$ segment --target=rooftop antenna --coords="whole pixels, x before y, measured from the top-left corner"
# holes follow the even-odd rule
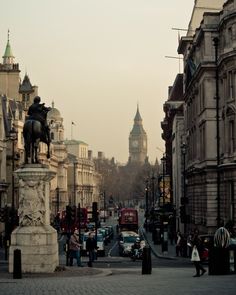
[[[184,59],[183,58],[179,56],[178,57],[176,56],[165,56],[165,58],[178,59],[179,63],[179,73],[181,73],[181,65],[180,61]],[[187,29],[177,28],[173,27],[172,30],[177,30],[178,32],[178,45],[179,43],[181,38],[180,37],[180,31],[190,31]]]
[[[165,58],[176,59],[180,60],[179,61],[179,73],[181,73],[181,69],[180,68],[181,66],[180,61],[184,59],[183,58],[179,56],[180,57],[172,56],[165,56]]]
[[[196,10],[197,9],[209,10],[207,9],[212,10],[218,11],[222,10],[222,8],[218,8],[208,7],[199,6],[195,6]]]

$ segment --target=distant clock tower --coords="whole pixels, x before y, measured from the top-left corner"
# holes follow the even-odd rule
[[[144,164],[147,157],[147,136],[142,124],[142,119],[139,112],[139,107],[137,107],[137,111],[134,120],[134,124],[129,136],[129,160],[131,163]]]

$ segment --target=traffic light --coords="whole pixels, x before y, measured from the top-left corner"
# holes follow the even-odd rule
[[[66,206],[66,219],[69,221],[71,221],[72,217],[72,210],[71,206],[67,205],[69,206]]]
[[[93,202],[92,205],[92,218],[94,222],[97,222],[98,218],[98,215],[97,202]]]
[[[186,221],[186,213],[185,206],[181,205],[183,206],[180,206],[180,217],[181,223],[185,223]]]
[[[181,197],[181,205],[184,205],[189,203],[189,199],[186,197]]]
[[[71,217],[72,221],[76,221],[77,217],[77,210],[76,206],[73,206],[71,212]]]
[[[3,224],[6,220],[6,212],[5,208],[0,208],[0,222],[3,222]]]

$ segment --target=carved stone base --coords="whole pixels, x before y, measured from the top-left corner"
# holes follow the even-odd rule
[[[31,165],[26,165],[16,171],[15,174],[19,180],[19,207],[18,211],[19,217],[19,226],[13,232],[11,236],[11,244],[9,252],[9,272],[13,272],[14,258],[14,250],[17,249],[21,250],[22,272],[40,273],[45,272],[53,272],[58,264],[59,262],[58,252],[57,231],[50,226],[50,210],[49,206],[50,190],[50,180],[55,177],[55,172],[49,170],[47,166],[39,164],[38,165],[30,164]]]
[[[13,269],[14,249],[21,249],[22,273],[50,273],[55,271],[55,267],[59,265],[58,251],[57,234],[56,230],[49,226],[27,226],[19,227],[14,230],[11,236],[11,244],[9,254],[9,272],[12,273]]]

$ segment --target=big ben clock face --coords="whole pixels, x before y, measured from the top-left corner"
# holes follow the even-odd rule
[[[132,143],[133,148],[134,147],[138,147],[138,141],[137,140],[133,140]]]

